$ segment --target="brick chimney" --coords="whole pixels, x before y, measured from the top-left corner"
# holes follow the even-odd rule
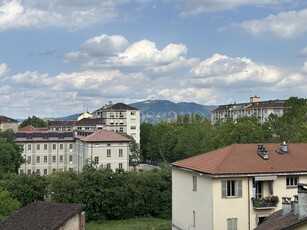
[[[298,205],[299,203],[298,212],[298,218],[301,219],[307,217],[307,188],[307,184],[303,184],[299,183],[298,186]]]
[[[282,197],[282,215],[285,215],[289,213],[290,211],[291,213],[291,197]]]

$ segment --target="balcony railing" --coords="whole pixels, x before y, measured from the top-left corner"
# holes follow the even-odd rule
[[[254,209],[271,209],[277,206],[279,200],[278,196],[268,196],[270,197],[256,198],[251,198],[252,200]]]

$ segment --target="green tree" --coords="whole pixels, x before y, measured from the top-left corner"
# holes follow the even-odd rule
[[[20,165],[24,163],[24,158],[23,160],[22,154],[23,150],[21,146],[15,143],[15,135],[13,131],[11,130],[7,130],[5,131],[0,131],[0,173],[4,173],[13,172],[18,173],[18,168],[19,170]]]
[[[22,128],[27,126],[30,125],[36,128],[47,127],[47,122],[41,119],[40,118],[33,115],[32,117],[29,117],[25,120],[19,125],[19,128]]]
[[[0,222],[6,217],[18,211],[21,207],[21,203],[17,200],[10,197],[10,193],[6,190],[0,187]]]

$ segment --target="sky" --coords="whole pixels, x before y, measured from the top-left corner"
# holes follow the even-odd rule
[[[33,115],[41,117],[60,117],[87,111],[91,112],[112,101],[130,103],[151,99],[168,100],[175,102],[192,102],[208,105],[248,102],[250,96],[257,95],[263,100],[286,99],[293,96],[306,98],[307,86],[307,0],[301,0],[69,0],[0,0],[0,114],[13,118],[26,118]]]

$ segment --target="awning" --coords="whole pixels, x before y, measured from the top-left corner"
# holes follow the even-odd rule
[[[272,181],[277,179],[277,176],[257,176],[253,179],[255,179],[255,181]]]

